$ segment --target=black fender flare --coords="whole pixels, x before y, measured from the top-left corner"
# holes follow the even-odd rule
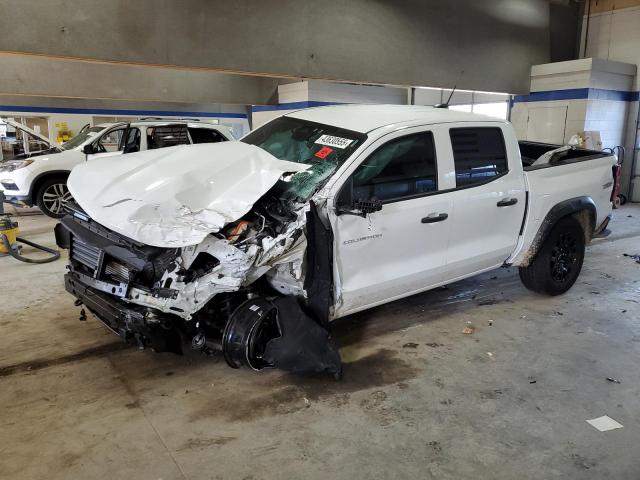
[[[557,204],[551,208],[543,220],[526,254],[521,266],[528,266],[535,256],[543,244],[548,235],[559,220],[565,217],[578,214],[576,218],[582,225],[585,235],[585,243],[589,243],[596,228],[597,211],[595,203],[591,197],[587,196],[582,196],[565,200]]]
[[[34,187],[42,180],[46,177],[51,176],[64,176],[68,177],[72,171],[68,170],[50,170],[42,173],[35,177],[31,183],[30,188],[28,195],[28,202],[32,205],[36,204],[34,197],[37,193],[37,189]]]

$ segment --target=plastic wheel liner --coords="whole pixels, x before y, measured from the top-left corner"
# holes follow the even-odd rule
[[[277,368],[296,373],[329,373],[339,378],[342,371],[342,365],[339,353],[328,332],[307,314],[302,308],[297,298],[290,296],[277,298],[271,302],[261,297],[249,300],[241,305],[234,313],[227,324],[223,337],[223,348],[225,359],[230,366],[237,368],[244,366],[257,370],[267,367]]]
[[[273,302],[278,311],[277,320],[281,332],[281,336],[268,341],[264,354],[265,361],[277,368],[297,373],[328,373],[340,378],[342,371],[342,365],[339,353],[328,332],[303,311],[296,297],[280,297]]]

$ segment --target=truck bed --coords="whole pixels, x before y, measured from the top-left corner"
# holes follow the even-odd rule
[[[592,199],[597,211],[596,228],[606,220],[612,209],[611,196],[614,183],[612,167],[617,163],[615,156],[605,152],[582,149],[574,149],[559,153],[558,158],[552,157],[550,162],[537,165],[531,165],[540,155],[561,147],[557,145],[520,141],[520,145],[526,189],[529,193],[527,211],[520,242],[512,258],[512,263],[517,265],[526,260],[523,249],[524,245],[531,245],[545,217],[552,207],[568,200],[584,197],[588,197]]]
[[[551,144],[527,141],[518,141],[519,145],[522,163],[525,171],[532,170],[593,159],[608,157],[610,154],[601,151],[578,148],[574,148],[554,155],[549,162],[541,165],[533,165],[535,161],[543,155],[549,152],[562,147],[562,145]]]

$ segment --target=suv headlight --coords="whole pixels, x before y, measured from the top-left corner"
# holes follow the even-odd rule
[[[15,170],[23,168],[31,164],[35,160],[26,159],[24,160],[12,160],[0,163],[0,172],[11,172]]]

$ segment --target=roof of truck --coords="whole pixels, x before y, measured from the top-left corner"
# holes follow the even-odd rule
[[[506,123],[505,121],[497,118],[481,115],[428,106],[398,105],[331,105],[300,110],[284,115],[287,116],[334,126],[363,133],[369,132],[376,129],[400,123],[417,123],[426,124],[456,122],[476,122],[489,121]]]

